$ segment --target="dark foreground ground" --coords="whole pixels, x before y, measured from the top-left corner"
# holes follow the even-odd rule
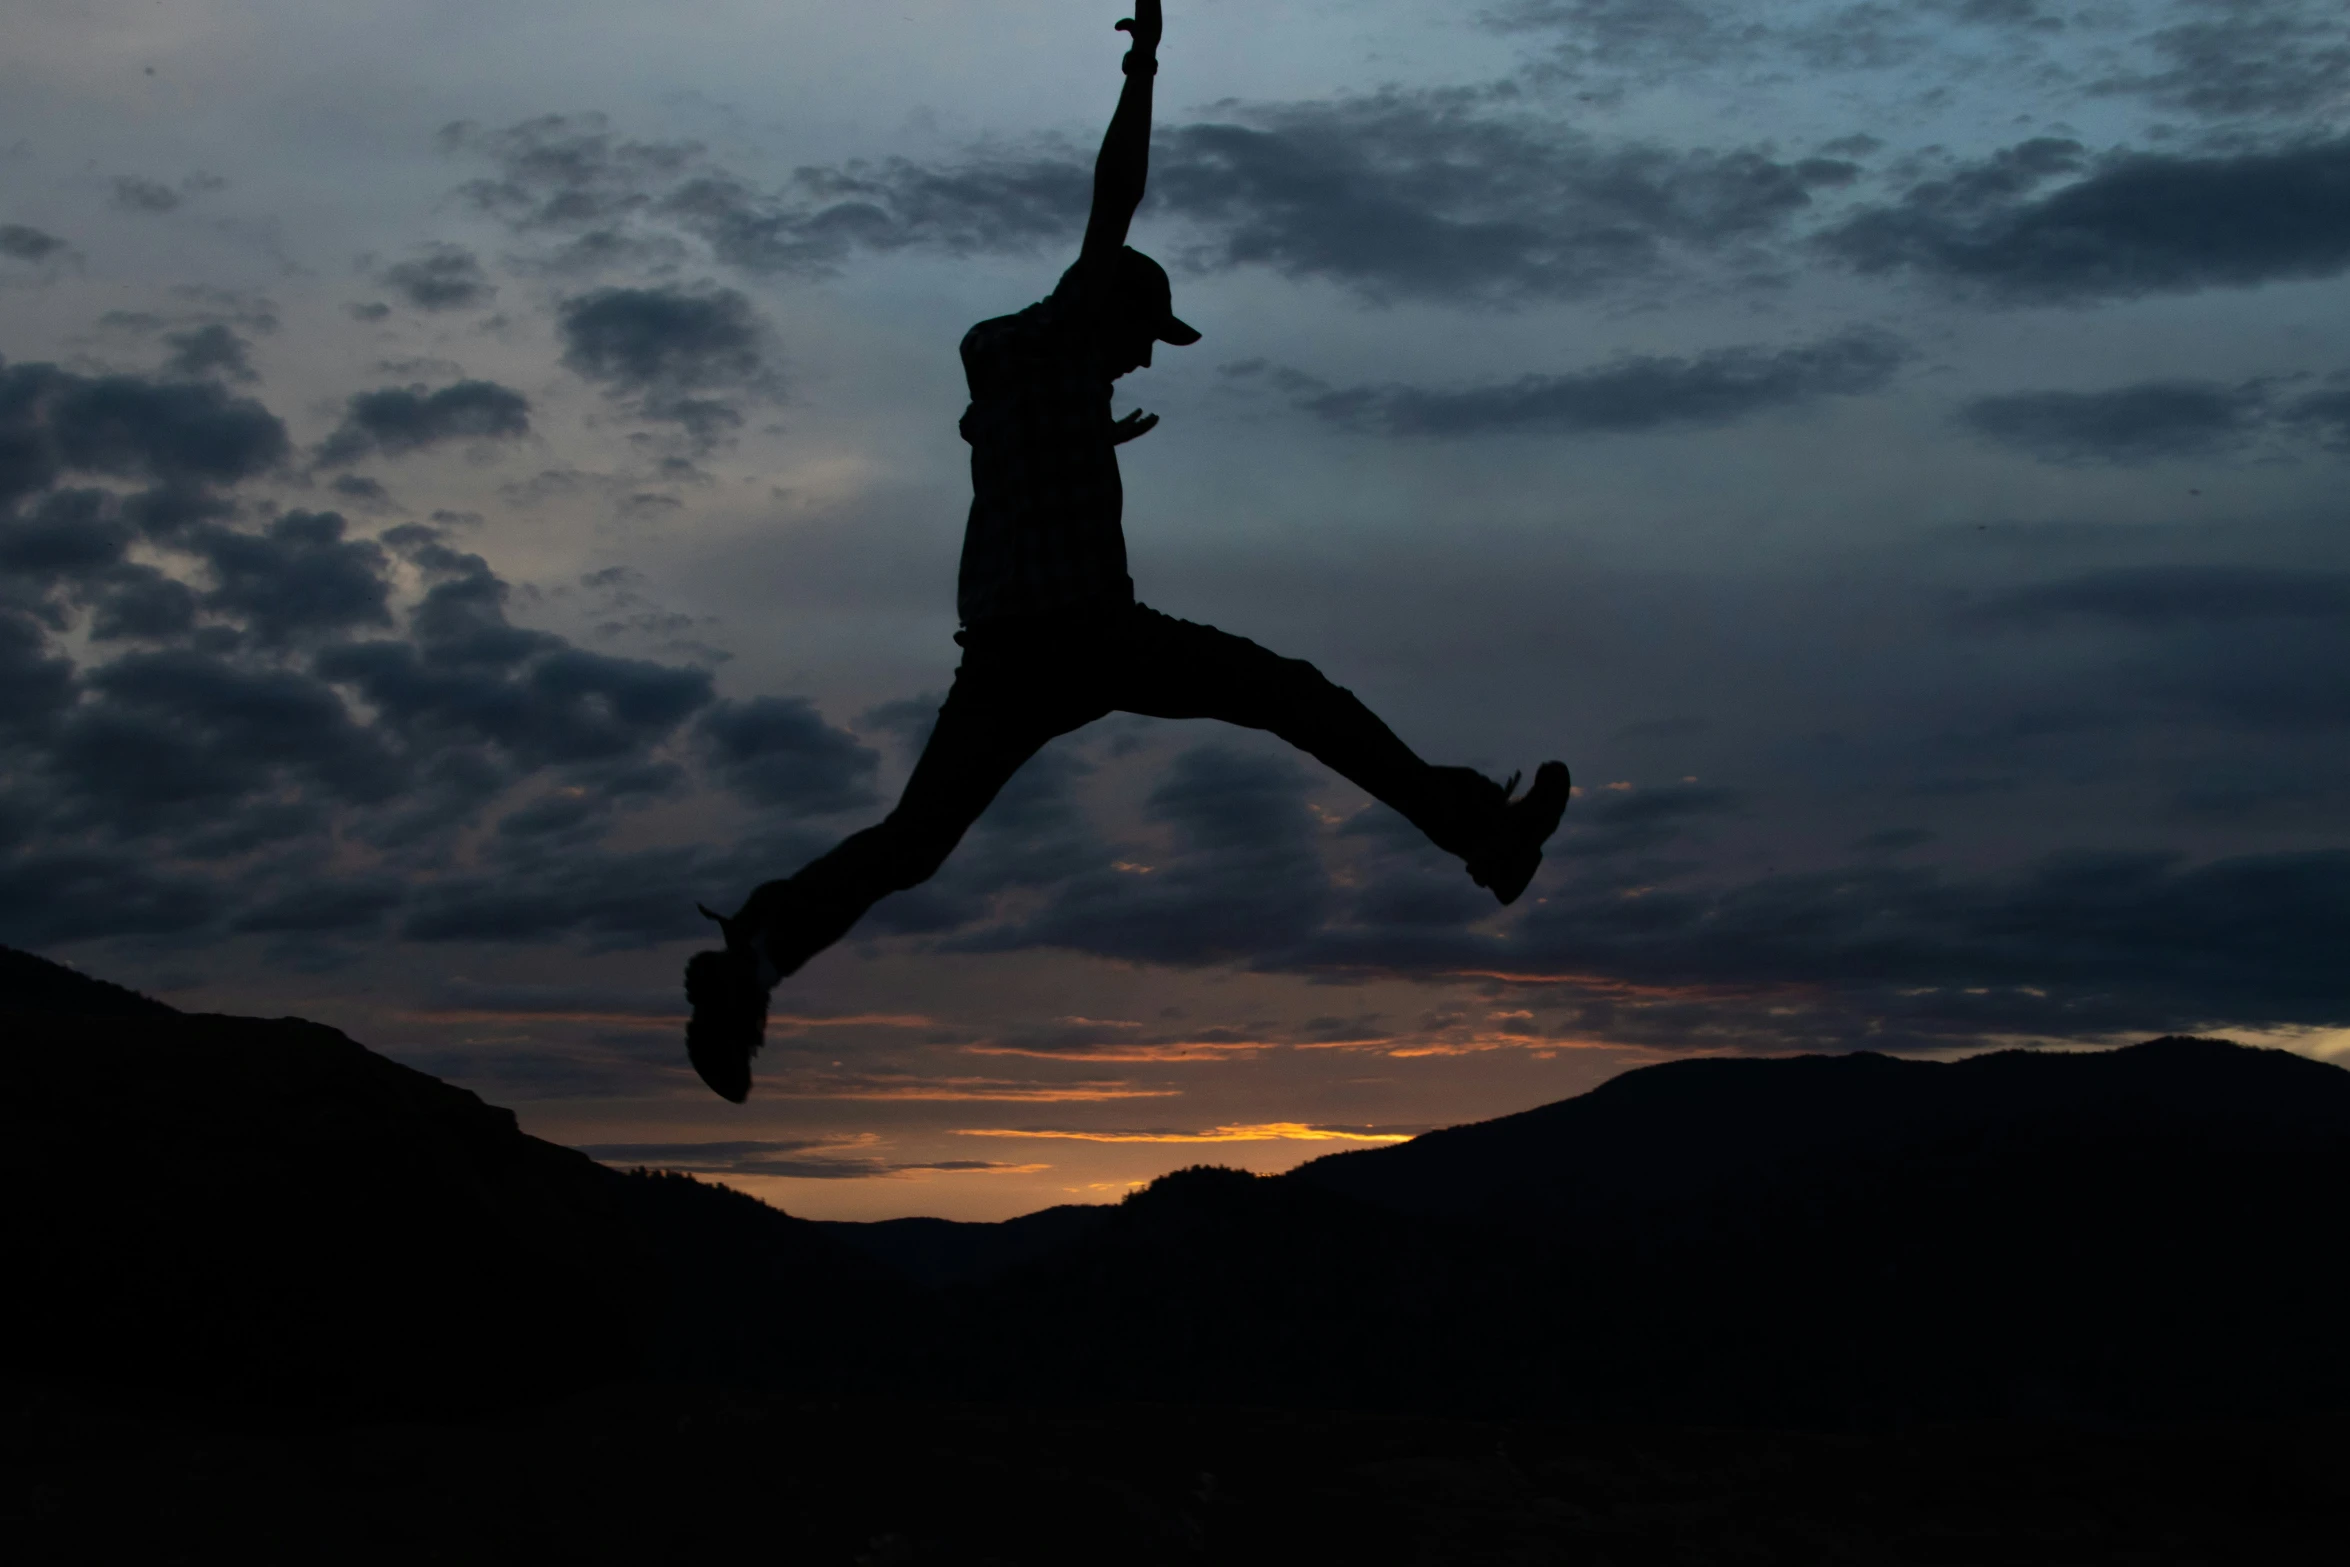
[[[1241,1408],[1123,1407],[1062,1410],[769,1399],[640,1384],[485,1423],[338,1426],[300,1418],[132,1409],[22,1385],[0,1401],[0,1526],[16,1562],[630,1563],[1125,1564],[1179,1563],[1744,1564],[2286,1564],[2339,1562],[2350,1526],[2350,1416],[2121,1430],[2007,1421],[1832,1435],[1349,1416]]]

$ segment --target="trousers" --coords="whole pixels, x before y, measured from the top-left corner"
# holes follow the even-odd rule
[[[767,931],[773,957],[787,973],[846,934],[876,901],[930,878],[1013,774],[1049,741],[1116,711],[1169,719],[1208,718],[1275,734],[1397,810],[1446,851],[1467,857],[1466,804],[1476,790],[1495,787],[1468,769],[1431,766],[1416,755],[1361,701],[1304,661],[1281,657],[1244,638],[1131,603],[1114,608],[979,623],[957,634],[965,652],[931,734],[896,806],[882,821],[851,836],[789,878],[759,887],[740,917]]]

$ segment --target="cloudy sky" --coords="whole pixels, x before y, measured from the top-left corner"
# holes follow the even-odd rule
[[[2328,0],[1968,0],[1758,5],[1696,0],[1170,0],[1150,198],[1136,226],[1206,338],[1118,387],[1165,422],[1124,452],[1129,549],[1143,600],[1315,661],[1432,759],[1508,772],[1559,756],[1581,789],[1533,891],[1506,915],[1390,813],[1262,735],[1114,717],[1040,755],[947,866],[781,989],[754,1099],[725,1106],[684,1067],[677,977],[704,921],[886,808],[954,668],[953,576],[967,491],[958,337],[1047,291],[1081,232],[1092,149],[1117,92],[1118,8],[1056,0],[611,4],[604,0],[6,0],[0,75],[0,937],[197,1009],[317,1016],[610,1159],[702,1169],[812,1216],[1007,1216],[1208,1159],[1258,1168],[1565,1097],[1630,1066],[1696,1051],[1965,1050],[2222,1030],[2327,1054],[2350,1042],[2350,515],[2350,25]]]

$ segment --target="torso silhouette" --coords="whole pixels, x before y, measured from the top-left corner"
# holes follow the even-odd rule
[[[958,612],[965,625],[1016,616],[1133,602],[1121,524],[1122,490],[1110,415],[1111,382],[1095,344],[1109,306],[1095,267],[1082,262],[1071,269],[1051,296],[1015,314],[982,321],[966,334],[960,348],[972,400],[959,425],[970,446],[973,495],[959,574]]]

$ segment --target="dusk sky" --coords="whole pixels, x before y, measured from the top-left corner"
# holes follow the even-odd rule
[[[704,1171],[809,1217],[1005,1217],[1207,1161],[1261,1168],[1564,1098],[1629,1067],[1692,1053],[2104,1044],[2192,1030],[2334,1055],[2350,1030],[2350,24],[2338,0],[1710,4],[1710,0],[1169,0],[1150,194],[1134,229],[1204,338],[1117,386],[1164,423],[1123,452],[1128,547],[1141,600],[1315,662],[1431,760],[1506,774],[1558,756],[1580,787],[1533,889],[1507,912],[1388,810],[1263,734],[1117,716],[1047,748],[947,864],[779,989],[752,1100],[723,1104],[687,1068],[679,974],[707,921],[887,809],[952,673],[956,559],[969,495],[959,337],[1046,294],[1075,253],[1123,46],[1115,0],[617,5],[604,0],[4,0],[0,82],[0,938],[196,1010],[312,1017],[518,1111],[525,1129],[611,1160]]]

